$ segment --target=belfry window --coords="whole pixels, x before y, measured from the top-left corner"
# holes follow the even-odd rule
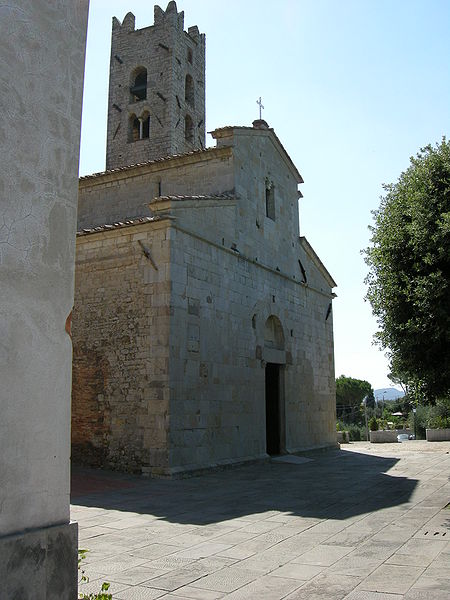
[[[132,84],[130,88],[131,102],[135,102],[145,100],[147,97],[147,70],[143,67],[139,67],[134,73],[132,80]]]
[[[193,79],[191,75],[187,74],[185,80],[185,100],[190,106],[194,107],[194,84]]]
[[[132,142],[136,141],[140,139],[140,126],[139,119],[135,116],[137,115],[132,114],[129,119],[129,135],[128,137],[130,142]]]
[[[133,142],[148,138],[150,133],[150,116],[147,111],[140,118],[136,117],[136,115],[132,114],[129,119],[129,132],[128,136],[129,142]]]
[[[144,139],[149,138],[150,130],[150,116],[148,113],[144,113],[141,119],[142,121],[142,135],[140,139]]]
[[[186,115],[185,120],[185,140],[189,142],[193,143],[194,139],[194,128],[192,118],[188,115]]]
[[[275,195],[274,186],[273,182],[266,179],[265,192],[266,217],[270,218],[271,220],[275,220]]]

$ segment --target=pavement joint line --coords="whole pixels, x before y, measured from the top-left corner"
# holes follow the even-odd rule
[[[222,573],[225,583],[214,586],[223,590],[233,588],[233,592],[211,592],[207,597],[225,598],[236,591],[236,597],[263,588],[264,577],[284,578],[273,573],[282,565],[291,565],[295,576],[295,559],[320,546],[318,557],[329,565],[316,575],[287,592],[271,593],[270,599],[301,598],[324,591],[326,600],[339,600],[355,589],[373,588],[370,584],[354,586],[356,579],[362,583],[381,566],[387,565],[380,573],[411,573],[411,581],[399,582],[388,580],[383,582],[383,597],[401,600],[406,588],[419,590],[433,600],[448,600],[448,587],[434,576],[443,560],[440,555],[450,555],[450,539],[439,537],[440,544],[428,545],[421,566],[406,566],[411,550],[424,548],[428,540],[421,535],[428,528],[443,529],[438,517],[448,504],[448,483],[442,475],[448,465],[450,443],[429,444],[412,441],[406,449],[389,443],[376,448],[364,442],[353,444],[342,452],[346,460],[338,462],[331,457],[321,456],[297,469],[282,464],[242,470],[186,480],[174,485],[124,476],[131,486],[125,492],[98,492],[74,498],[74,513],[87,537],[91,528],[95,534],[80,542],[86,547],[95,540],[96,558],[101,560],[102,538],[106,549],[114,552],[114,545],[129,544],[126,554],[131,558],[120,565],[121,552],[104,557],[105,569],[119,569],[113,573],[131,572],[122,579],[130,584],[117,584],[130,595],[135,587],[138,594],[142,574],[164,570],[168,582],[173,578],[173,590],[182,598],[184,586],[194,587],[210,575]],[[185,562],[174,560],[178,553],[201,551],[202,544],[219,544],[219,548],[244,549],[250,541],[251,554],[241,553],[246,558],[222,558],[214,545],[205,546],[205,553],[211,551],[209,558],[198,558]],[[237,588],[228,581],[233,572],[259,562],[262,567],[251,583],[236,582]],[[144,549],[154,544],[163,544],[168,553],[147,561]],[[177,579],[179,571],[193,573],[189,584]],[[335,547],[355,548],[337,560]],[[90,563],[97,580],[115,578],[99,576],[94,563]],[[227,532],[253,536],[232,538],[226,539]],[[196,577],[196,572],[203,564],[209,573]],[[141,565],[133,575],[133,555]],[[349,576],[333,570],[334,565],[339,569],[349,569]],[[203,584],[196,595],[199,599],[207,588]],[[146,531],[140,544],[140,522]],[[172,591],[153,587],[169,597]],[[231,525],[222,530],[215,528],[218,523]],[[113,479],[120,485],[121,475],[116,473]],[[186,535],[181,544],[176,544],[179,535]],[[199,539],[199,531],[205,531],[204,541]],[[254,535],[245,528],[262,531]],[[152,576],[145,583],[151,588]],[[326,494],[334,499],[326,502]],[[322,589],[322,582],[330,582]]]

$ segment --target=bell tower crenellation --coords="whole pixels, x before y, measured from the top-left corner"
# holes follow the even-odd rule
[[[128,13],[121,22],[114,16],[112,27],[108,115],[106,168],[111,169],[147,161],[204,147],[205,143],[205,35],[200,33],[197,26],[189,27],[188,32],[184,31],[184,13],[177,11],[176,2],[170,1],[165,11],[158,6],[154,6],[154,25],[136,30],[134,14]]]

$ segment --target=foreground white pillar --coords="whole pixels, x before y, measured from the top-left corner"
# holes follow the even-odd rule
[[[76,220],[78,162],[88,0],[32,0],[0,0],[0,293],[0,597],[26,600],[75,599],[77,579],[77,525],[69,521],[71,342],[64,325],[73,305],[73,274]]]

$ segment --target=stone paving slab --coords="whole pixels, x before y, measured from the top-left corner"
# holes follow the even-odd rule
[[[99,591],[102,581],[109,580],[114,600],[219,600],[223,599],[297,600],[449,600],[450,589],[450,442],[428,443],[416,441],[402,444],[384,444],[350,443],[340,451],[307,454],[307,460],[275,461],[212,473],[189,479],[169,481],[87,469],[74,470],[72,494],[72,516],[80,525],[80,547],[90,550],[82,566],[91,581],[79,587],[86,593]]]

